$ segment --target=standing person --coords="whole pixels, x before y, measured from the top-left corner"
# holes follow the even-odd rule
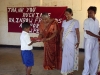
[[[61,36],[62,42],[61,40],[61,45],[63,49],[62,59],[62,63],[61,72],[63,75],[67,75],[68,74],[73,75],[73,71],[76,70],[78,70],[78,58],[76,62],[75,56],[76,58],[76,54],[74,53],[78,52],[78,49],[80,41],[80,35],[79,28],[79,24],[78,20],[76,20],[72,18],[73,14],[73,12],[71,8],[67,8],[65,12],[66,20],[64,20],[62,24]]]
[[[30,28],[30,24],[28,22],[24,22],[22,25],[22,32],[20,37],[21,45],[21,54],[23,62],[23,63],[26,67],[26,75],[32,75],[30,74],[31,72],[32,67],[34,64],[33,54],[31,50],[32,50],[32,44],[36,41],[31,41],[30,38],[29,34]]]
[[[40,26],[39,27],[40,33],[38,37],[41,38],[44,44],[44,62],[43,66],[45,70],[47,70],[60,69],[61,65],[61,58],[60,53],[61,55],[60,51],[61,53],[60,46],[60,39],[59,41],[60,37],[59,31],[58,27],[58,24],[56,20],[51,18],[50,17],[48,14],[49,13],[43,13],[41,17],[42,19],[41,23],[40,21]]]
[[[88,11],[88,14],[89,18],[87,18],[84,22],[84,27],[85,35],[84,33],[85,43],[85,47],[84,45],[85,49],[85,56],[84,65],[84,69],[82,75],[90,75],[88,74],[93,75],[97,75],[97,71],[99,62],[99,44],[98,39],[100,39],[99,32],[99,22],[95,17],[95,16],[97,9],[95,6],[90,6],[87,11]]]

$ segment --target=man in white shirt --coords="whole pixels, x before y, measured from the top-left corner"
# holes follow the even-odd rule
[[[99,44],[98,39],[100,39],[99,32],[99,22],[95,17],[96,12],[97,8],[93,6],[90,6],[87,11],[88,11],[88,17],[84,22],[84,27],[85,35],[84,33],[85,43],[85,54],[84,65],[84,69],[82,75],[90,75],[88,74],[93,75],[97,75],[98,66],[99,62]]]

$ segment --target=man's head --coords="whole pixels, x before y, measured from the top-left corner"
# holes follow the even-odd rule
[[[91,6],[87,9],[88,13],[88,17],[91,18],[95,18],[95,16],[97,9],[95,6]]]
[[[26,22],[25,22],[23,23],[22,24],[22,30],[28,32],[30,31],[30,23]]]

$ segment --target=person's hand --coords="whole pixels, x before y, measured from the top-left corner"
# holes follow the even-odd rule
[[[75,48],[76,46],[76,50],[79,46],[79,43],[76,43]]]
[[[97,38],[100,39],[100,36]]]
[[[100,36],[97,36],[98,39],[100,39]]]
[[[98,42],[100,43],[100,36],[96,37],[98,38]]]
[[[50,40],[50,38],[43,38],[41,41],[45,42]]]
[[[45,42],[48,40],[45,38],[44,38],[40,41]]]

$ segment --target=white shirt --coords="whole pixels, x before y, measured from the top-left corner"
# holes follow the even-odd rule
[[[65,33],[66,35],[66,30],[68,30],[69,24],[70,26],[73,21],[74,20],[74,22],[75,22],[73,27],[70,33],[74,33],[72,34],[76,35],[76,33],[75,29],[78,28],[79,28],[79,24],[78,20],[77,20],[73,19],[68,21],[64,20],[62,23],[62,27],[64,28],[63,37]]]
[[[99,21],[97,19],[93,20],[92,18],[89,18],[85,20],[84,23],[84,30],[85,32],[84,37],[90,39],[97,38],[92,36],[91,36],[86,33],[86,29],[87,30],[95,34],[96,35],[98,35],[99,31]]]
[[[32,50],[32,45],[29,46],[27,45],[31,43],[31,40],[29,34],[30,33],[28,33],[24,31],[23,30],[20,37],[21,45],[21,50]]]

